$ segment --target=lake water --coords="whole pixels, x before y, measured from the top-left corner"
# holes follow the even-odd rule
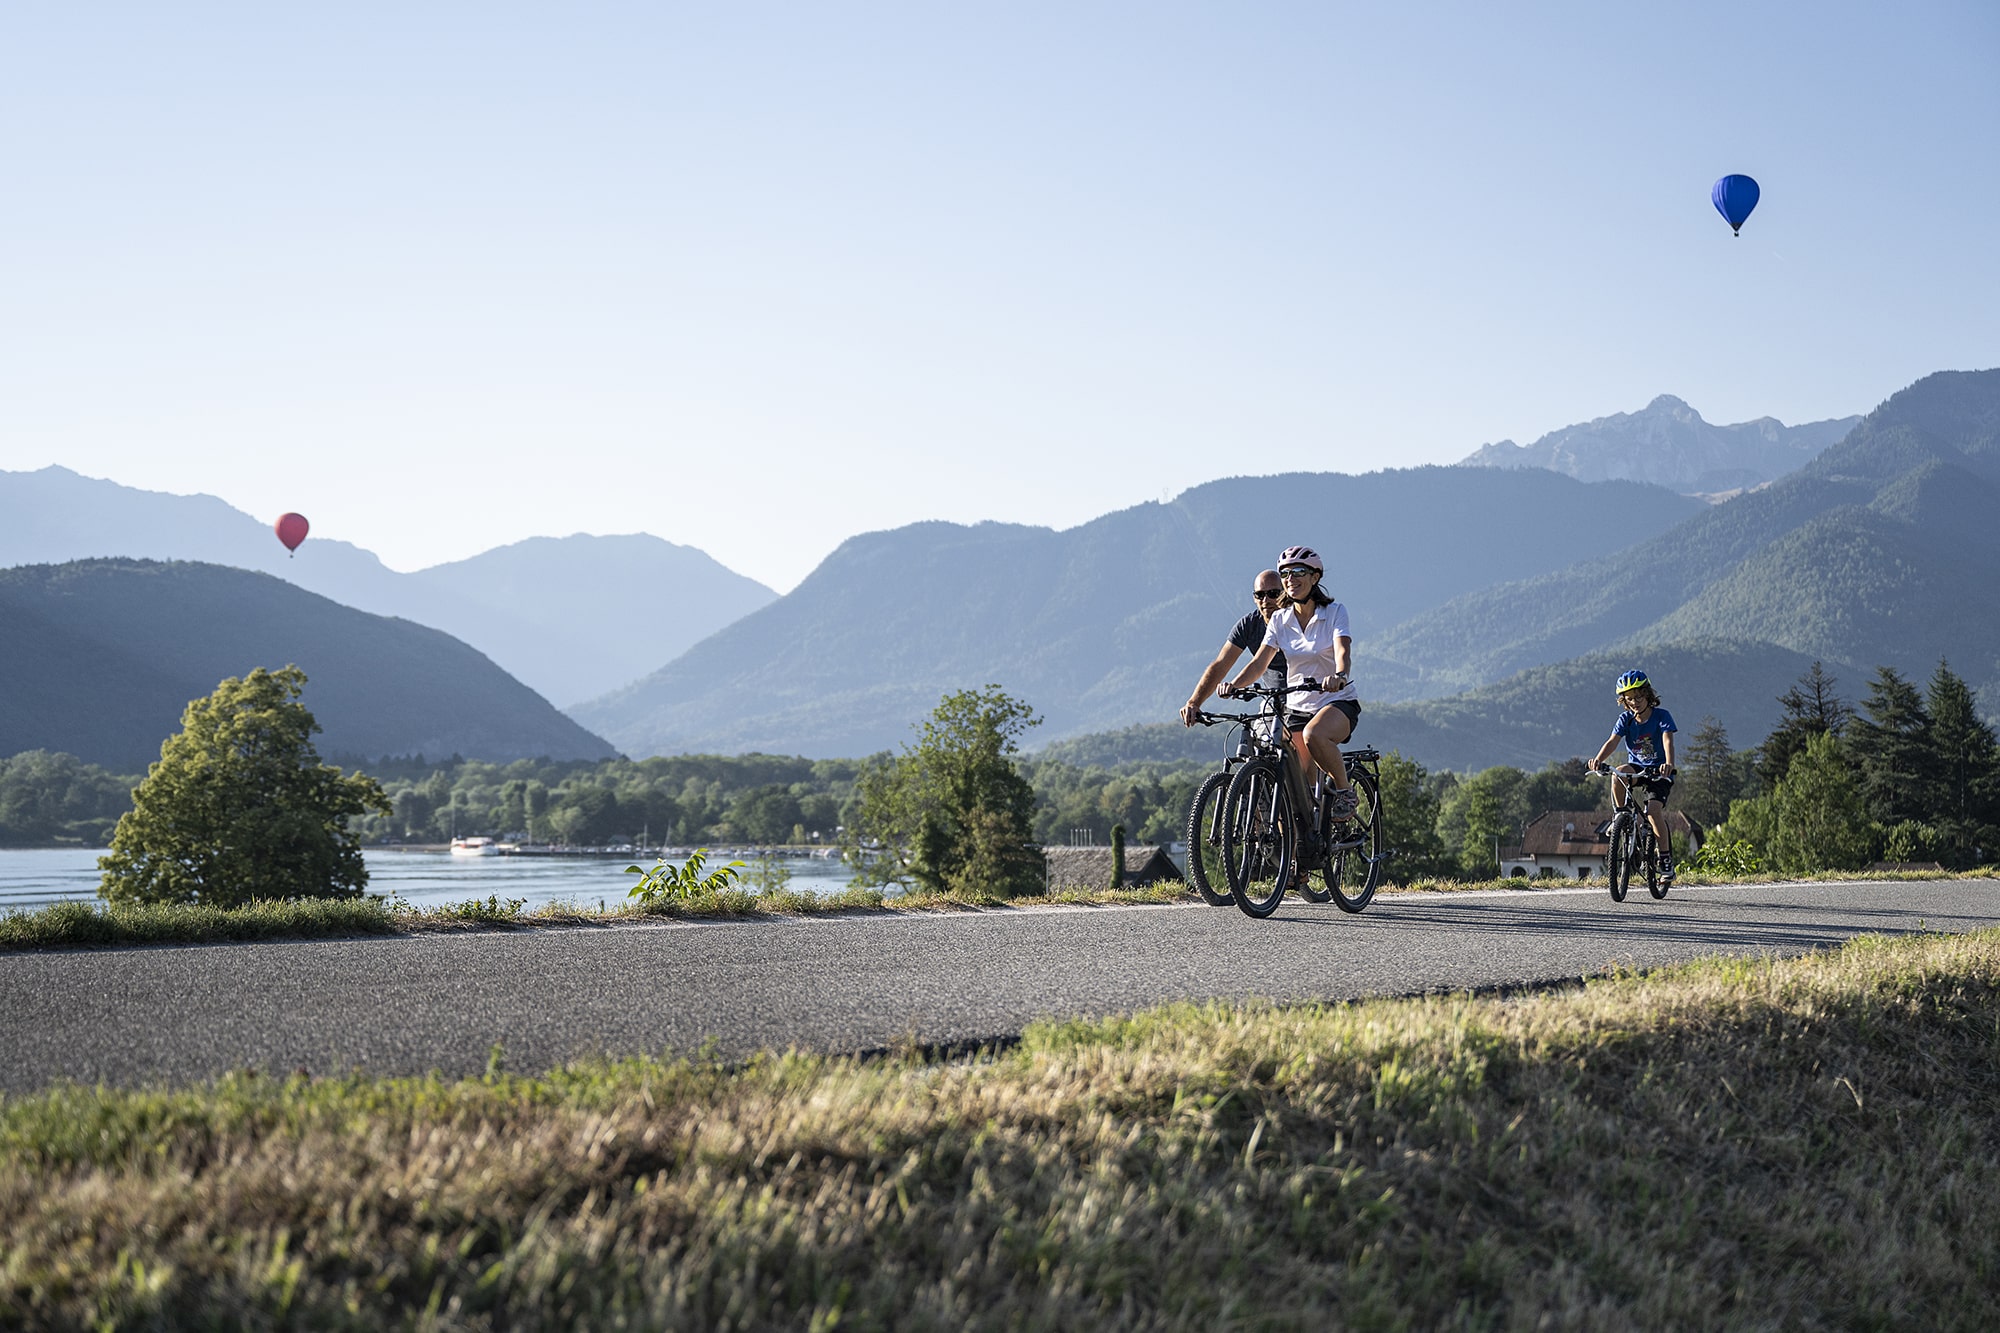
[[[415,906],[435,906],[494,897],[524,900],[528,909],[557,900],[592,908],[622,902],[637,877],[623,873],[634,862],[650,866],[653,858],[558,856],[528,857],[505,856],[455,857],[446,853],[372,849],[364,849],[369,894],[397,895]],[[95,862],[105,849],[0,850],[0,911],[37,909],[64,900],[95,900],[100,874]],[[791,872],[790,888],[802,892],[835,893],[847,888],[853,871],[838,858],[796,858],[781,861]],[[726,856],[709,860],[712,868],[733,858]]]

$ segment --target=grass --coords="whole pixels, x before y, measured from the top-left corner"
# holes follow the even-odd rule
[[[765,1057],[735,1069],[700,1060],[581,1063],[545,1076],[458,1080],[233,1076],[196,1089],[128,1092],[67,1087],[0,1102],[0,1325],[801,1329],[1987,1327],[2000,1270],[2000,932],[1859,941],[1829,953],[1782,961],[1721,960],[1510,998],[1441,997],[1324,1007],[1174,1006],[1107,1022],[1038,1025],[1016,1046],[970,1059]]]

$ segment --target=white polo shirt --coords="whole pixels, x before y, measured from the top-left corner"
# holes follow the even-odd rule
[[[1289,605],[1270,618],[1263,644],[1277,646],[1285,653],[1288,683],[1295,685],[1304,677],[1327,679],[1338,673],[1335,661],[1336,639],[1351,637],[1347,609],[1338,601],[1316,608],[1308,622],[1301,627],[1295,608]],[[1331,702],[1358,699],[1351,681],[1342,690],[1287,694],[1286,707],[1293,710],[1315,711]]]

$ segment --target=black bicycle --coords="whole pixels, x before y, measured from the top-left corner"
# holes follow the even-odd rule
[[[1617,807],[1608,829],[1609,845],[1606,856],[1606,870],[1612,901],[1622,903],[1626,898],[1630,881],[1636,868],[1643,867],[1648,891],[1655,900],[1665,899],[1669,886],[1661,874],[1656,836],[1644,811],[1645,799],[1638,799],[1642,781],[1660,776],[1658,766],[1621,765],[1615,771],[1626,779],[1624,797]],[[1593,775],[1608,777],[1612,769],[1593,770]]]
[[[1220,858],[1233,897],[1243,912],[1260,919],[1274,912],[1289,889],[1316,903],[1331,899],[1345,912],[1360,913],[1374,897],[1384,859],[1378,752],[1369,747],[1343,751],[1357,805],[1352,815],[1334,816],[1332,804],[1337,787],[1315,769],[1309,778],[1291,741],[1291,723],[1283,702],[1286,693],[1318,691],[1321,683],[1307,677],[1297,686],[1246,686],[1232,692],[1238,697],[1264,697],[1274,701],[1274,722],[1267,736],[1246,731],[1245,749],[1224,799]],[[1324,889],[1312,889],[1310,877],[1318,873]]]
[[[1222,857],[1223,818],[1228,788],[1237,768],[1257,752],[1249,740],[1254,724],[1271,714],[1210,713],[1197,710],[1195,720],[1203,726],[1227,725],[1241,729],[1241,735],[1224,761],[1222,769],[1208,776],[1197,789],[1190,804],[1186,822],[1187,876],[1202,899],[1211,906],[1228,906],[1235,902]]]

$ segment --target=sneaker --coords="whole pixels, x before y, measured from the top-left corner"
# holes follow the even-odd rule
[[[1358,797],[1353,788],[1335,789],[1328,799],[1328,809],[1330,817],[1337,820],[1352,818],[1358,811]]]
[[[1659,859],[1659,874],[1661,883],[1670,885],[1674,882],[1676,873],[1673,859],[1670,854],[1662,854]]]

